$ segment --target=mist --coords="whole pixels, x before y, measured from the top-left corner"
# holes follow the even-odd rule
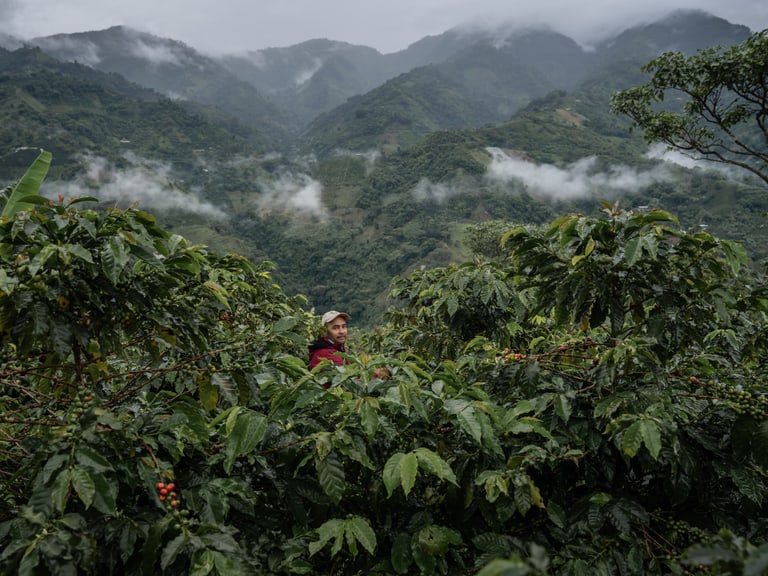
[[[60,195],[66,198],[92,196],[103,202],[113,202],[122,208],[135,206],[147,211],[174,211],[196,215],[217,220],[224,220],[228,218],[226,212],[200,197],[198,187],[183,191],[173,181],[170,165],[155,161],[143,159],[130,155],[132,166],[125,168],[119,168],[102,157],[86,155],[80,158],[85,167],[85,173],[70,181],[65,182],[57,181],[48,182],[42,187],[41,194],[50,198],[55,198]]]
[[[597,158],[593,156],[583,158],[564,167],[534,163],[498,148],[487,148],[492,158],[487,171],[487,179],[496,182],[516,182],[522,184],[529,192],[559,200],[570,200],[589,196],[599,192],[635,193],[657,182],[669,180],[669,171],[663,166],[650,170],[642,171],[626,166],[613,166],[605,171],[596,170]]]
[[[501,25],[518,27],[545,26],[570,36],[579,43],[587,45],[625,28],[648,22],[678,9],[700,9],[756,31],[768,27],[768,4],[763,0],[648,0],[638,3],[619,2],[615,0],[584,0],[575,5],[571,0],[519,0],[513,3],[502,0],[435,0],[372,2],[354,2],[350,0],[304,0],[251,2],[247,0],[212,2],[208,0],[135,0],[131,2],[97,2],[93,0],[0,0],[0,18],[5,32],[26,39],[47,35],[105,29],[111,26],[124,25],[163,37],[182,41],[200,51],[212,54],[222,54],[293,45],[315,38],[324,38],[372,47],[385,53],[396,52],[425,37],[466,25],[493,27]]]
[[[322,201],[322,185],[305,173],[284,172],[273,180],[260,179],[257,185],[262,193],[254,195],[256,208],[261,211],[278,209],[294,213],[298,211],[309,216],[325,221],[328,215]]]
[[[413,188],[412,193],[415,199],[421,201],[430,201],[441,202],[472,190],[472,186],[461,180],[457,180],[446,183],[435,183],[426,178],[422,178],[417,185]]]

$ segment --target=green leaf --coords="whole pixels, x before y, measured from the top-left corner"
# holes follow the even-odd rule
[[[485,471],[476,477],[475,484],[482,484],[485,490],[486,500],[492,503],[496,501],[502,494],[508,495],[509,487],[509,478],[506,474],[495,471]]]
[[[324,459],[316,458],[315,462],[318,475],[318,479],[323,490],[329,497],[334,504],[337,504],[342,498],[346,490],[346,481],[343,467],[341,463],[334,453],[330,453]]]
[[[527,483],[519,485],[515,485],[514,496],[515,505],[522,516],[525,516],[532,506],[533,502],[532,492],[529,485]]]
[[[475,413],[475,409],[469,405],[468,407],[458,413],[457,416],[461,429],[472,437],[478,444],[482,444],[482,426]]]
[[[94,483],[95,491],[93,503],[94,508],[100,512],[111,515],[116,512],[117,502],[118,484],[98,473],[93,473],[91,477]]]
[[[354,539],[362,545],[370,555],[374,554],[377,543],[376,536],[367,519],[359,516],[354,516],[346,520],[346,529],[345,527],[348,541],[351,533],[354,537]]]
[[[458,300],[455,295],[452,295],[447,298],[446,302],[448,315],[452,318],[458,310],[459,306]]]
[[[309,547],[310,556],[312,556],[325,547],[326,545],[333,537],[337,542],[343,540],[345,528],[345,524],[343,520],[337,519],[332,519],[327,521],[317,528],[318,540],[309,543]]]
[[[26,552],[21,561],[18,568],[17,576],[34,576],[40,572],[35,571],[40,559],[38,548],[34,547],[31,551]]]
[[[41,149],[40,153],[33,163],[14,186],[0,216],[7,218],[13,218],[17,212],[33,208],[34,204],[30,203],[28,197],[39,195],[39,189],[48,172],[53,155],[49,152]]]
[[[217,576],[241,576],[244,572],[240,562],[236,562],[233,557],[226,553],[214,551],[215,569],[216,567]]]
[[[554,502],[550,500],[546,505],[546,511],[549,519],[559,528],[564,528],[566,521],[566,516],[565,512],[561,506]]]
[[[364,400],[361,405],[360,412],[361,423],[366,435],[369,439],[373,438],[379,426],[379,413],[369,402]]]
[[[95,484],[89,473],[84,469],[80,467],[71,468],[71,481],[76,493],[87,509],[93,504],[95,492],[96,491]]]
[[[119,537],[119,545],[120,557],[124,563],[133,555],[135,549],[135,545],[140,532],[130,521],[123,521]]]
[[[390,560],[395,571],[399,574],[404,574],[408,573],[409,568],[413,560],[411,549],[411,534],[401,532],[395,537],[390,554]]]
[[[206,576],[213,571],[215,564],[214,551],[206,549],[195,555],[192,566],[190,568],[188,576]]]
[[[393,492],[402,484],[401,469],[401,463],[406,454],[401,453],[395,453],[386,461],[383,471],[382,478],[387,491],[388,498],[392,496]]]
[[[731,478],[740,493],[759,506],[762,505],[765,495],[765,490],[762,479],[758,476],[753,474],[741,467],[737,468],[735,467],[730,471]]]
[[[623,432],[622,443],[622,452],[627,456],[634,457],[642,446],[643,441],[640,421],[637,421],[632,424]]]
[[[458,485],[454,473],[448,464],[436,453],[426,448],[420,447],[414,451],[418,459],[420,467],[429,473],[434,475],[455,485]]]
[[[607,509],[607,515],[611,523],[620,533],[625,534],[631,533],[631,525],[628,514],[616,503]]]
[[[229,303],[226,297],[228,296],[227,291],[219,284],[215,282],[211,281],[207,281],[202,285],[210,291],[214,296],[225,308],[229,308]],[[196,274],[199,270],[199,266],[195,264],[194,269],[191,271]]]
[[[52,474],[61,468],[69,459],[68,455],[62,454],[55,454],[50,457],[43,468],[43,482],[46,483],[48,482]]]
[[[649,419],[640,420],[640,434],[644,443],[654,460],[658,460],[662,445],[661,440],[661,433],[657,422]]]
[[[250,410],[239,412],[235,425],[226,440],[225,451],[225,471],[230,472],[235,459],[238,457],[252,452],[263,438],[267,428],[268,422],[266,416]]]
[[[182,552],[189,540],[189,535],[182,533],[168,543],[164,548],[162,552],[160,565],[162,570],[166,570],[174,561],[180,552]]]
[[[80,245],[75,244],[73,245],[71,244],[66,246],[67,251],[78,258],[92,264],[93,262],[93,257],[90,251],[84,247]]]
[[[403,457],[400,461],[400,479],[401,485],[406,496],[409,494],[415,483],[418,471],[418,460],[415,453],[411,452],[403,456]]]
[[[564,394],[556,394],[553,398],[554,405],[555,411],[559,418],[565,423],[567,423],[570,417],[572,411],[570,399]]]
[[[198,384],[198,392],[201,404],[206,411],[210,412],[215,409],[218,403],[219,396],[218,389],[212,382],[211,374],[201,372],[198,376],[197,380]]]
[[[84,444],[80,444],[75,453],[75,458],[78,463],[94,472],[100,472],[113,471],[113,468],[109,461],[91,447]]]
[[[625,243],[624,250],[624,259],[628,266],[634,266],[640,258],[642,253],[642,237],[637,236],[630,239]]]
[[[142,563],[142,569],[144,574],[154,574],[158,551],[162,542],[163,536],[172,519],[172,516],[166,516],[161,519],[150,526],[143,543],[140,556]]]
[[[447,553],[451,545],[458,545],[462,543],[461,535],[456,531],[448,527],[431,524],[421,529],[418,533],[418,544],[420,548],[432,556],[441,556]]]
[[[58,512],[63,513],[67,503],[71,486],[72,478],[71,470],[67,468],[59,473],[54,481],[51,491],[51,497],[54,507]]]
[[[280,319],[273,325],[272,330],[273,334],[280,334],[291,330],[297,326],[298,322],[297,318],[292,316],[287,316]]]

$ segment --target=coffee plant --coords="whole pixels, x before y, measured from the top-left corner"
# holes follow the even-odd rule
[[[218,255],[160,228],[149,213],[102,207],[89,198],[48,200],[36,195],[51,157],[44,156],[4,195],[0,231],[0,392],[1,574],[350,574],[502,575],[761,574],[768,568],[766,505],[766,284],[749,270],[741,247],[701,231],[687,232],[667,212],[625,212],[607,205],[602,216],[564,215],[545,231],[514,228],[505,233],[495,257],[393,279],[389,320],[371,331],[356,328],[348,365],[309,371],[305,349],[318,323],[301,296],[287,296],[272,280],[268,263],[256,265],[236,255]]]

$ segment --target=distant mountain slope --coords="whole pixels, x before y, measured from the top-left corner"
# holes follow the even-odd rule
[[[289,115],[285,113],[272,101],[264,97],[250,84],[240,79],[214,60],[177,41],[161,38],[122,26],[117,26],[105,30],[72,34],[61,34],[34,39],[30,42],[62,61],[75,61],[101,71],[119,74],[131,81],[154,90],[174,100],[191,102],[216,107],[230,115],[245,126],[260,132],[263,139],[273,147],[285,147],[295,127]]]
[[[323,156],[330,154],[339,149],[362,151],[374,148],[380,148],[388,152],[410,146],[433,131],[453,128],[457,129],[482,124],[492,113],[481,105],[473,105],[462,95],[461,86],[445,75],[435,66],[426,66],[401,75],[364,95],[351,98],[346,103],[323,115],[313,122],[302,136],[302,149]]]
[[[389,151],[415,143],[427,133],[437,130],[468,128],[504,121],[532,100],[560,87],[571,87],[587,70],[588,60],[581,48],[566,37],[546,31],[523,31],[502,37],[479,34],[463,39],[462,48],[440,63],[414,69],[393,79],[364,95],[351,99],[336,109],[317,118],[302,136],[304,148],[322,155],[339,148],[364,149],[380,147]]]
[[[239,54],[226,55],[218,58],[219,62],[239,78],[251,84],[260,92],[280,102],[295,118],[299,124],[305,125],[320,114],[340,105],[351,96],[364,93],[380,85],[401,70],[393,67],[388,58],[372,48],[321,39],[316,39],[285,48],[271,48]]]
[[[596,46],[595,57],[601,64],[629,59],[647,62],[664,52],[675,51],[690,55],[701,49],[718,46],[729,46],[743,42],[751,33],[748,27],[729,23],[723,19],[701,10],[679,10],[657,21],[627,29],[613,38],[604,41]]]
[[[18,154],[16,150],[44,148],[52,151],[55,160],[51,173],[51,178],[70,177],[78,170],[80,154],[91,153],[115,160],[129,151],[144,157],[166,162],[189,163],[199,150],[212,157],[226,157],[252,149],[253,145],[246,139],[214,126],[170,100],[114,74],[106,74],[76,63],[64,63],[50,57],[37,48],[26,48],[11,52],[0,48],[0,162],[0,178],[19,177],[18,166],[28,166],[30,154]]]
[[[478,39],[473,35],[451,30],[437,36],[428,36],[414,43],[405,49],[391,54],[382,54],[373,48],[324,39],[314,39],[291,46],[265,49],[218,57],[218,61],[240,78],[252,84],[262,93],[273,97],[284,105],[305,126],[321,114],[345,103],[348,98],[364,94],[397,76],[427,65],[441,63],[473,45]]]
[[[384,55],[369,47],[318,39],[283,48],[273,48],[215,58],[202,55],[185,44],[122,27],[77,34],[64,34],[33,40],[45,50],[63,60],[76,60],[104,71],[115,72],[173,98],[218,107],[244,125],[258,130],[273,147],[284,150],[294,144],[297,132],[303,134],[301,148],[323,154],[339,148],[367,149],[378,146],[392,149],[413,143],[429,131],[503,122],[528,103],[554,90],[569,90],[585,80],[595,70],[627,59],[640,65],[665,50],[681,50],[689,54],[702,47],[737,44],[749,35],[749,30],[698,10],[676,12],[653,23],[629,29],[587,51],[568,37],[548,29],[454,29],[421,39],[400,52]]]
[[[361,150],[380,147],[385,151],[412,144],[429,131],[473,127],[504,122],[529,103],[553,91],[570,90],[605,70],[612,70],[622,78],[624,69],[638,71],[632,81],[625,84],[613,83],[616,90],[642,81],[640,67],[664,50],[680,50],[689,55],[701,48],[736,44],[749,36],[749,30],[700,11],[677,12],[653,24],[628,30],[593,51],[587,51],[565,36],[548,30],[514,30],[505,35],[498,31],[461,36],[461,47],[440,63],[415,69],[391,80],[361,97],[352,98],[338,108],[318,117],[303,134],[303,148],[322,155],[343,147]],[[446,32],[445,42],[460,37]]]

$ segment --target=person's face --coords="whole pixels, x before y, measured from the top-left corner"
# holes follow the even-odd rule
[[[342,316],[338,316],[330,322],[325,325],[328,336],[337,343],[344,344],[347,338],[347,326],[346,321]]]

